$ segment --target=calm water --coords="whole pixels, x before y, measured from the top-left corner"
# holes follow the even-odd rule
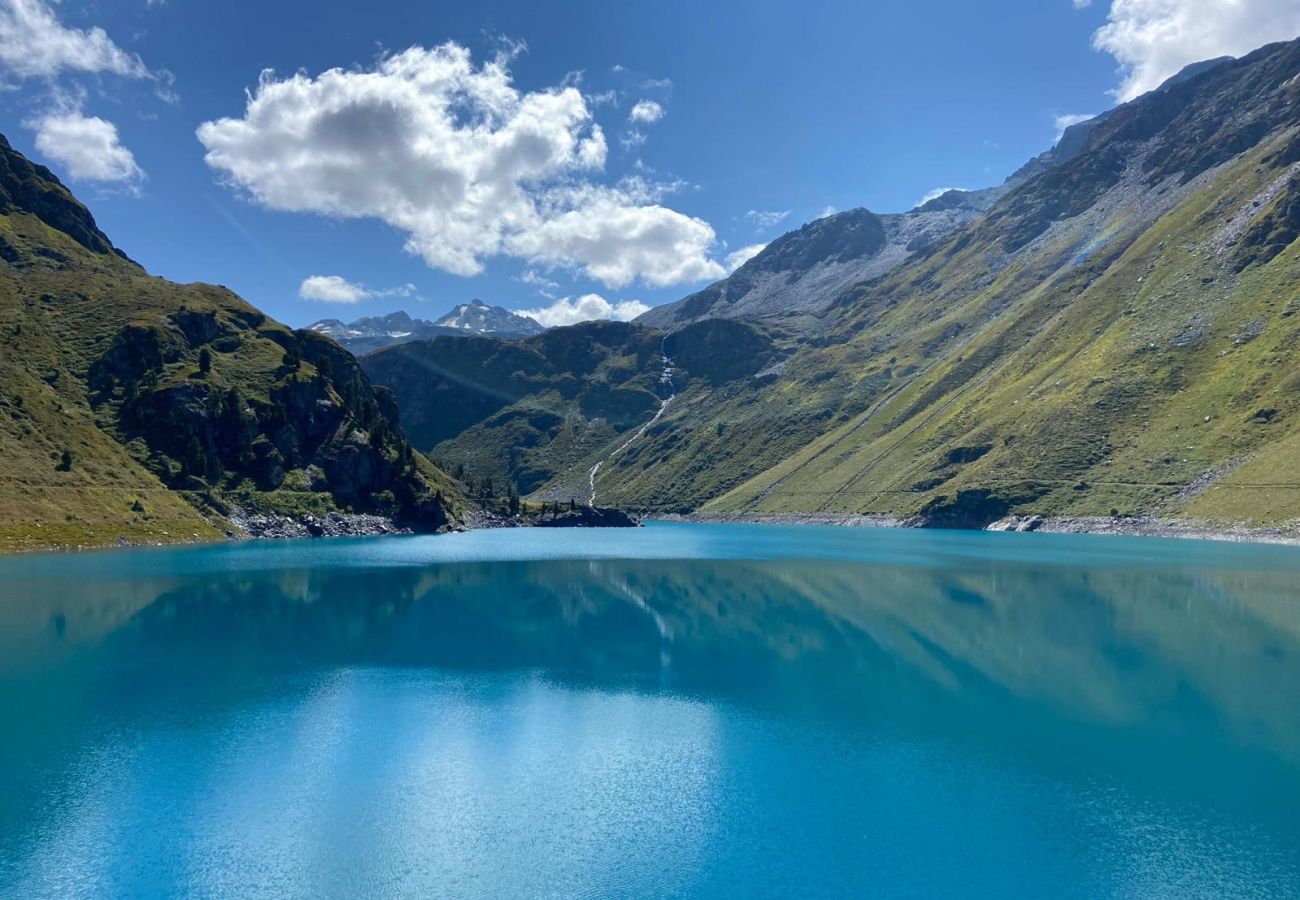
[[[398,897],[1300,897],[1300,550],[1131,539],[658,524],[638,531],[498,531],[443,537],[278,543],[0,559],[0,897]]]

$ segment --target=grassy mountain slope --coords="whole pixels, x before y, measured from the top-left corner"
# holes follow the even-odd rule
[[[1107,515],[1154,512],[1275,523],[1300,516],[1300,490],[1295,470],[1297,387],[1300,383],[1297,218],[1300,213],[1300,45],[1287,43],[1211,69],[1118,109],[1090,130],[1079,155],[1015,188],[986,215],[883,278],[857,286],[838,299],[839,323],[765,376],[736,382],[677,404],[634,449],[601,470],[609,502],[719,511],[924,513],[931,524],[978,525],[1009,511]]]
[[[511,342],[489,337],[443,337],[386,348],[362,359],[373,382],[392,390],[403,412],[412,441],[448,466],[464,467],[472,479],[490,478],[517,483],[522,493],[530,493],[624,431],[650,417],[660,402],[657,364],[663,335],[638,326],[614,322],[590,322]]]
[[[1300,516],[1300,479],[1295,475],[1296,389],[1300,386],[1297,205],[1300,194],[1300,44],[1265,49],[1122,108],[1095,129],[1079,158],[1028,183],[929,257],[844,298],[843,345],[811,351],[823,367],[853,346],[866,346],[916,370],[872,407],[711,505],[716,510],[926,512],[935,523],[981,524],[1008,511],[1089,514],[1157,511],[1213,518],[1276,522]]]
[[[451,481],[409,448],[396,425],[396,409],[389,395],[373,390],[352,356],[324,337],[288,330],[220,286],[178,285],[149,275],[115,249],[88,212],[49,171],[26,160],[0,138],[0,459],[0,549],[137,540],[205,539],[223,535],[234,508],[292,513],[349,510],[393,515],[421,528],[445,525]]]
[[[669,335],[635,323],[587,322],[513,342],[487,338],[443,338],[406,344],[369,355],[361,361],[375,383],[393,390],[413,442],[450,468],[465,467],[471,481],[487,477],[516,484],[522,493],[560,500],[588,496],[587,472],[655,414],[662,400],[676,392],[674,403],[708,395],[727,384],[748,378],[780,354],[781,337],[767,328],[746,323],[716,320],[689,326]],[[673,358],[671,380],[664,381],[664,353]]]

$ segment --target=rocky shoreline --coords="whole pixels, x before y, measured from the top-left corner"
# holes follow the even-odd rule
[[[1038,532],[1153,537],[1234,542],[1268,543],[1300,546],[1300,523],[1294,522],[1268,527],[1252,526],[1241,523],[1218,523],[1199,520],[1144,516],[1140,517],[1041,517],[1041,523],[1031,529]]]
[[[237,513],[230,516],[230,522],[239,530],[226,533],[232,539],[280,539],[312,537],[370,536],[412,534],[412,529],[397,525],[392,519],[378,515],[332,512],[322,517],[307,515],[296,518],[285,515],[270,513],[255,514]]]
[[[875,514],[836,514],[818,513],[802,514],[798,513],[759,515],[736,513],[685,513],[646,513],[645,520],[710,524],[812,525],[856,527],[906,527],[906,520],[900,517]]]
[[[1300,521],[1269,527],[1252,526],[1240,523],[1218,523],[1199,520],[1149,516],[1133,517],[1059,517],[1029,515],[1008,517],[986,526],[986,531],[1156,537],[1234,542],[1249,542],[1300,546]],[[770,515],[690,513],[647,515],[646,520],[724,524],[818,525],[825,526],[894,528],[917,527],[914,519],[878,514],[778,514]]]

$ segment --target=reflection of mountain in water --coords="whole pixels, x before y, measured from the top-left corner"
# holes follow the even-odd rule
[[[425,569],[278,571],[108,586],[104,595],[32,597],[7,635],[40,665],[49,666],[56,647],[85,666],[130,659],[133,673],[200,667],[220,683],[239,684],[284,667],[382,665],[451,667],[472,670],[535,670],[576,683],[663,689],[873,720],[898,719],[913,723],[1011,715],[1022,725],[1045,718],[1084,725],[1129,728],[1164,739],[1208,718],[1221,721],[1232,739],[1300,761],[1300,719],[1293,711],[1300,688],[1300,614],[1290,572],[1041,567],[989,560],[942,568],[805,561],[580,561],[464,563]]]
[[[862,895],[892,857],[912,897],[961,893],[970,872],[1006,872],[989,896],[1055,896],[1056,868],[1027,883],[1020,862],[1037,854],[1103,857],[1109,874],[1079,876],[1076,896],[1146,895],[1151,884],[1184,886],[1194,860],[1194,888],[1272,884],[1300,870],[1293,805],[1300,794],[1300,729],[1295,712],[1300,624],[1291,559],[1253,567],[1250,552],[1192,566],[1078,552],[1041,561],[991,558],[1004,548],[1052,548],[1052,541],[989,545],[962,554],[945,538],[922,545],[909,536],[905,547],[878,541],[870,559],[446,562],[417,566],[419,543],[348,542],[93,556],[9,565],[0,595],[0,718],[22,726],[0,748],[0,895],[64,896],[68,874],[142,866],[161,880],[123,883],[119,895],[166,895],[201,870],[235,878],[248,858],[308,859],[302,895],[327,882],[346,895],[368,896],[393,873],[353,863],[396,860],[422,886],[481,883],[485,897],[509,893],[597,896],[619,891],[584,881],[591,872],[633,892],[715,896],[746,878],[797,885],[809,896]],[[706,869],[694,894],[670,878]],[[1153,883],[1144,864],[1174,859]],[[827,554],[837,539],[826,533],[816,543]]]

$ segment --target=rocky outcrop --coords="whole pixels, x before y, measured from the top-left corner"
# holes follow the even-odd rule
[[[0,134],[0,214],[17,210],[31,213],[51,227],[66,234],[83,247],[95,253],[122,255],[97,226],[92,215],[46,167],[31,162],[13,149],[4,136]]]
[[[143,461],[171,488],[217,494],[249,485],[260,491],[279,491],[294,476],[294,490],[320,493],[345,512],[383,517],[424,531],[445,527],[450,520],[444,500],[421,475],[411,447],[399,431],[396,403],[390,391],[372,387],[354,358],[331,341],[314,333],[265,328],[262,317],[218,315],[218,311],[182,309],[156,324],[131,323],[121,328],[89,372],[97,407],[114,413],[124,441],[142,443],[148,453]],[[238,354],[246,343],[270,338],[284,354],[270,389],[261,394],[216,371],[205,371],[199,357],[206,353],[210,369],[213,352]]]
[[[628,512],[615,508],[576,505],[568,508],[562,508],[553,513],[543,513],[533,524],[537,527],[585,527],[616,528],[639,527],[641,522]]]
[[[1013,532],[1024,533],[1036,531],[1044,526],[1046,519],[1040,515],[1031,515],[1029,516],[1011,516],[988,525],[985,530],[993,532]]]
[[[904,521],[904,526],[937,529],[983,529],[1004,519],[1015,506],[1031,502],[1042,494],[1041,490],[1030,484],[997,489],[977,488],[959,490],[955,495],[940,495],[928,502],[917,515]],[[1017,524],[1024,520],[1017,518]]]
[[[389,518],[375,515],[332,512],[320,517],[308,514],[297,517],[272,513],[249,514],[238,510],[230,516],[230,521],[238,531],[230,533],[232,537],[245,537],[257,539],[279,539],[313,537],[379,536],[413,533],[409,527],[402,527]]]

